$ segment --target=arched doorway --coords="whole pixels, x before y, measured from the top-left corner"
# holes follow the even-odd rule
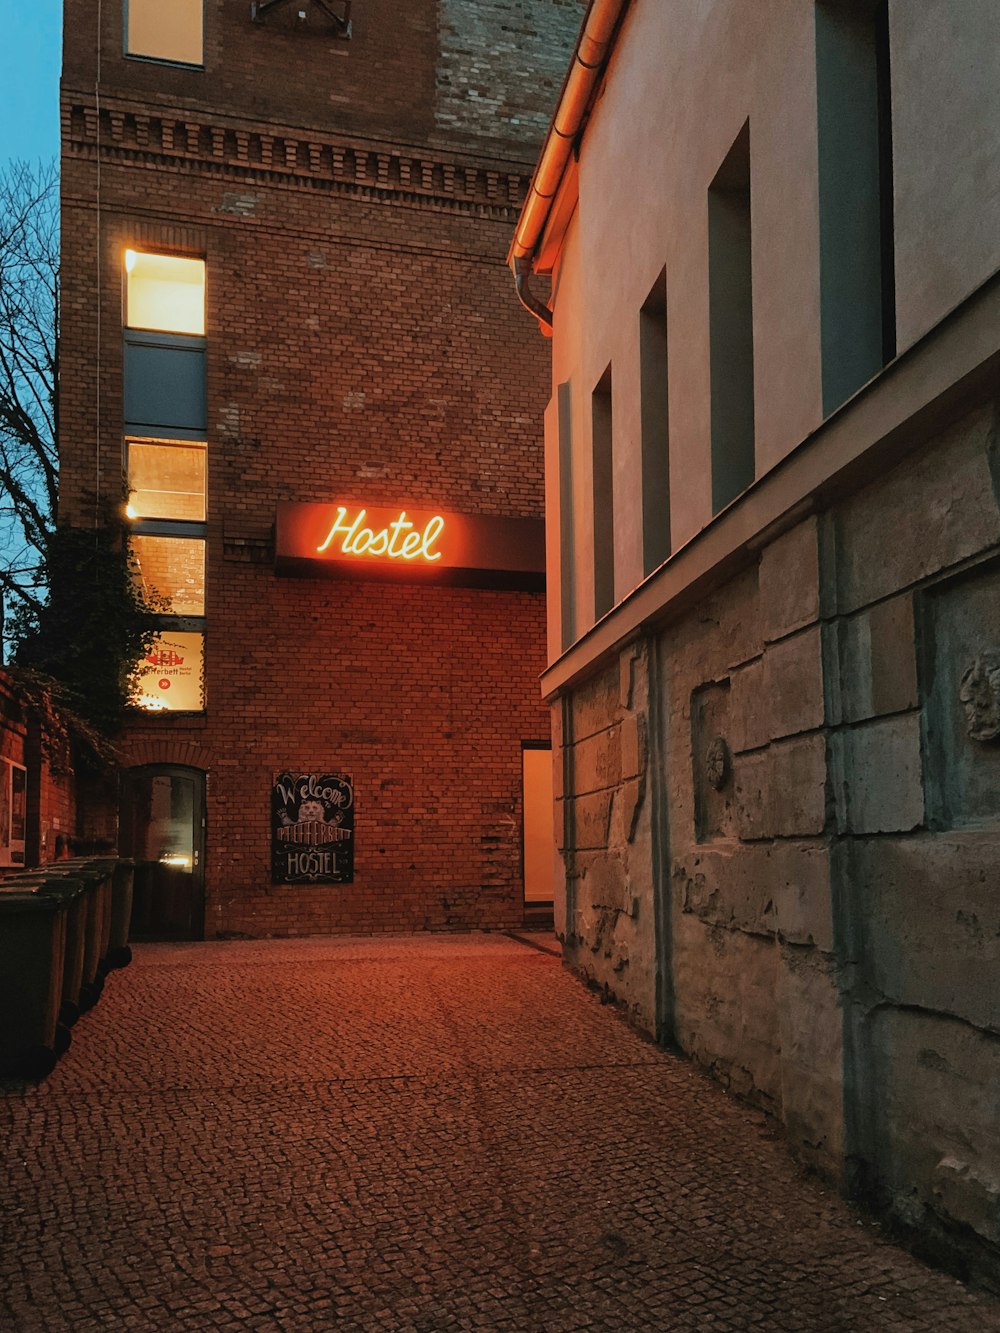
[[[121,811],[121,845],[123,853],[135,859],[135,881],[130,938],[140,941],[202,939],[204,932],[204,882],[205,774],[199,770],[167,765],[150,765],[125,771]]]

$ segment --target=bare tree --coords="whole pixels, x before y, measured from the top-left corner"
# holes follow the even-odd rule
[[[55,165],[14,162],[0,173],[0,603],[11,610],[37,614],[45,598],[43,564],[55,526],[58,482],[57,430],[59,230],[58,177]],[[4,623],[0,613],[0,637]]]
[[[117,731],[130,701],[132,675],[156,634],[155,608],[147,605],[133,578],[121,504],[98,510],[96,524],[80,529],[58,524],[59,203],[57,167],[17,162],[0,171],[0,663],[5,636],[13,647],[14,670],[23,693],[45,717],[53,717],[53,704],[72,722],[78,736],[111,735]]]

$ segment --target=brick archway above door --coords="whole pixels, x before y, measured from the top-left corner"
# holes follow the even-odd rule
[[[198,769],[207,772],[211,766],[211,755],[207,748],[197,743],[173,738],[151,739],[124,739],[119,750],[121,767],[132,768],[154,765],[165,765]]]

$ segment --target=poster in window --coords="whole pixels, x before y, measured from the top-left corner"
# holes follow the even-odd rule
[[[204,707],[203,673],[204,635],[197,632],[169,631],[157,635],[144,659],[138,664],[132,680],[132,704],[150,711],[201,711]]]
[[[275,777],[272,789],[272,883],[352,883],[354,876],[354,790],[351,778],[343,774],[299,774],[284,771]]]
[[[0,866],[23,866],[25,862],[26,816],[26,768],[9,760],[1,760],[0,765]]]

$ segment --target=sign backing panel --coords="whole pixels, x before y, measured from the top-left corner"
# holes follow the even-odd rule
[[[365,505],[335,501],[326,504],[279,502],[276,515],[275,558],[277,572],[303,576],[443,584],[538,591],[544,589],[545,549],[543,520],[462,514],[448,511]]]

